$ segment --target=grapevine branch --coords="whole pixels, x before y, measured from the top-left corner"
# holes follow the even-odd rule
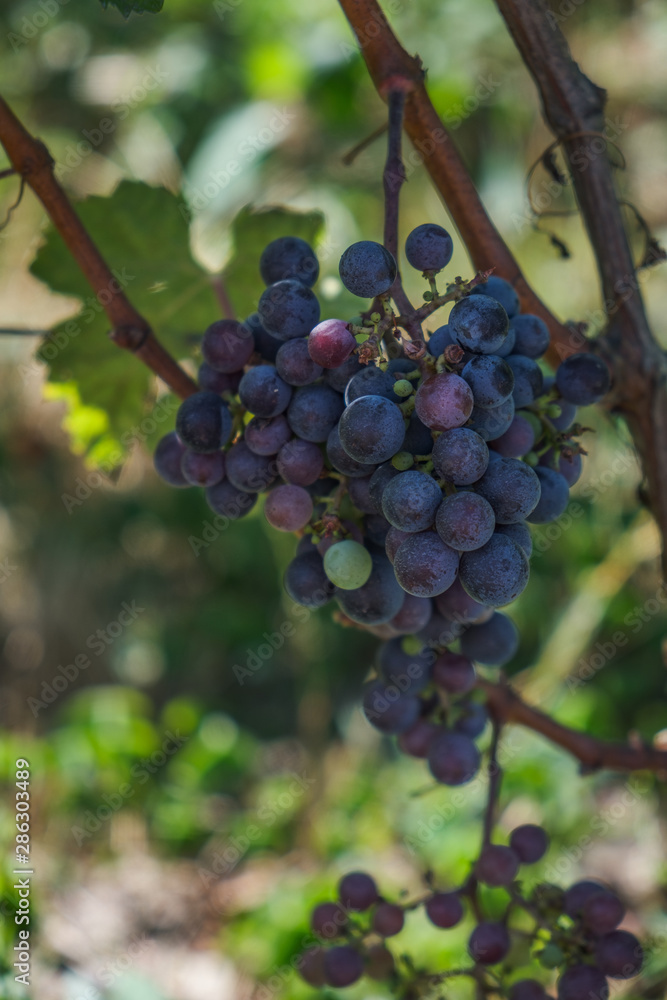
[[[516,261],[488,216],[462,159],[433,107],[424,85],[424,71],[419,58],[410,56],[399,43],[376,0],[340,0],[341,6],[356,36],[372,79],[380,95],[386,100],[399,79],[405,92],[404,127],[442,197],[478,272],[490,270],[512,283],[520,298],[523,310],[541,316],[549,327],[553,344],[558,345],[564,354],[581,349],[582,338],[557,320],[527,284]]]
[[[562,725],[544,713],[526,703],[506,681],[496,683],[480,678],[477,686],[485,693],[490,710],[494,718],[503,722],[521,725],[539,733],[577,758],[585,771],[594,771],[605,768],[620,771],[649,770],[667,776],[667,752],[648,746],[617,742],[605,741]]]
[[[573,60],[562,32],[549,18],[545,0],[495,0],[520,53],[539,90],[545,119],[560,143],[568,163],[579,206],[596,259],[608,325],[596,345],[616,376],[613,403],[627,421],[646,476],[649,504],[665,540],[667,536],[667,358],[653,337],[647,319],[635,266],[624,223],[621,204],[615,191],[612,165],[606,148],[600,151],[600,133],[605,134],[605,91],[595,85]],[[663,571],[667,576],[667,547],[663,546]]]
[[[132,305],[120,287],[113,273],[80,220],[54,175],[54,162],[45,146],[28,132],[3,99],[0,97],[0,139],[14,170],[34,192],[43,204],[49,216],[104,309],[112,325],[111,337],[117,345],[132,352],[170,387],[179,397],[184,398],[197,391],[196,385],[157,339],[146,320]]]

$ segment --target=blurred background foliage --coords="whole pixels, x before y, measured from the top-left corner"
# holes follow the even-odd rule
[[[457,797],[446,790],[427,791],[424,766],[401,758],[366,725],[356,706],[359,685],[374,659],[374,640],[334,624],[329,610],[298,618],[280,586],[294,540],[270,533],[258,512],[220,533],[199,493],[170,491],[155,480],[148,451],[156,428],[138,433],[122,465],[112,463],[108,415],[138,374],[131,356],[110,359],[102,325],[82,333],[106,411],[82,403],[76,383],[45,386],[37,335],[0,335],[0,526],[1,772],[9,797],[17,755],[31,760],[35,889],[34,995],[43,1000],[220,1000],[227,997],[308,997],[289,965],[307,935],[308,907],[329,895],[340,872],[361,865],[376,875],[389,896],[418,891],[427,866],[444,886],[462,874],[476,849],[483,783]],[[166,237],[160,195],[147,195],[133,210],[134,229],[112,203],[99,232],[100,245],[122,263],[124,238],[150,269],[172,254],[176,270],[193,253],[199,275],[233,265],[238,295],[260,290],[253,242],[231,224],[240,207],[286,204],[296,211],[322,213],[320,295],[326,316],[357,311],[337,280],[337,258],[349,242],[381,233],[381,140],[344,167],[343,154],[383,122],[383,111],[334,0],[166,0],[162,14],[124,19],[93,0],[6,0],[0,12],[0,91],[51,151],[71,197],[110,196],[121,181],[144,182],[183,197],[179,228]],[[568,723],[612,739],[634,731],[647,738],[666,727],[663,596],[656,559],[660,541],[639,500],[639,474],[626,430],[602,414],[590,413],[590,456],[568,520],[536,533],[531,586],[511,611],[522,631],[522,648],[511,669],[526,695]],[[557,231],[572,253],[566,260],[531,225],[523,184],[528,170],[549,143],[531,84],[490,0],[393,0],[390,16],[407,48],[422,54],[435,107],[450,126],[494,218],[534,286],[559,316],[602,323],[593,260],[577,216],[559,221]],[[565,882],[583,870],[618,884],[635,907],[634,926],[652,937],[650,976],[664,974],[667,884],[659,816],[661,793],[649,778],[602,775],[579,780],[575,763],[528,733],[511,731],[505,751],[507,772],[501,828],[544,819],[555,841],[539,875]],[[553,4],[576,56],[594,80],[609,90],[608,130],[628,161],[618,186],[667,242],[667,8],[657,0]],[[38,280],[72,270],[50,237],[51,269],[29,271],[47,232],[42,208],[28,192],[0,236],[0,326],[40,332],[75,315],[80,305]],[[396,944],[440,968],[459,961],[465,934],[436,932],[414,915]],[[447,214],[418,162],[409,158],[402,232],[428,219],[447,225]],[[216,308],[204,281],[190,314],[169,315],[170,329],[190,355]],[[660,267],[641,275],[655,334],[666,343],[667,283]],[[3,956],[10,956],[16,900],[8,863],[0,885]],[[0,189],[3,216],[17,196],[12,178]],[[2,996],[24,996],[4,964]],[[450,274],[471,274],[459,242]],[[0,812],[4,843],[13,838],[13,810]],[[363,985],[350,997],[386,997],[385,987]],[[117,625],[124,604],[136,609],[131,625]],[[421,295],[419,276],[407,275],[409,292]],[[537,171],[533,191],[544,193],[545,177]],[[639,258],[642,238],[628,215]],[[144,415],[161,412],[150,395]]]

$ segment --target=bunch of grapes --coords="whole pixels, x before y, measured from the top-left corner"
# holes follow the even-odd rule
[[[437,889],[429,875],[427,894],[412,902],[395,903],[382,898],[373,877],[363,872],[348,873],[339,883],[337,901],[318,904],[311,915],[311,929],[319,941],[300,956],[299,972],[311,986],[347,987],[366,975],[376,979],[388,979],[404,990],[401,995],[419,997],[444,978],[441,974],[427,972],[402,955],[395,958],[386,942],[404,928],[406,913],[422,907],[431,924],[447,930],[470,918],[475,923],[468,937],[467,954],[473,964],[448,975],[470,976],[484,986],[484,992],[514,1000],[551,1000],[541,981],[509,976],[506,959],[515,944],[525,951],[526,945],[543,970],[558,970],[557,1000],[607,1000],[609,993],[608,979],[628,979],[641,970],[643,958],[641,946],[631,933],[617,928],[624,916],[624,907],[617,895],[599,882],[581,881],[564,890],[548,883],[538,883],[527,897],[517,879],[520,867],[540,861],[548,849],[548,836],[540,826],[528,824],[513,829],[508,846],[486,843],[465,882],[459,888]],[[504,913],[488,917],[475,893],[479,884],[507,890]],[[503,963],[500,974],[486,971]]]
[[[274,528],[301,536],[283,582],[291,599],[312,609],[336,600],[341,620],[369,630],[386,641],[379,654],[377,678],[364,691],[365,714],[380,731],[398,735],[403,751],[427,759],[435,779],[454,786],[472,778],[480,766],[475,740],[483,731],[487,712],[472,696],[476,664],[501,667],[515,655],[519,639],[513,622],[497,610],[515,600],[527,585],[532,544],[528,525],[548,522],[562,515],[582,464],[577,407],[598,401],[610,387],[607,367],[594,353],[574,354],[563,361],[552,379],[537,364],[549,344],[548,328],[539,317],[521,313],[515,290],[501,278],[453,283],[439,296],[435,278],[452,256],[452,239],[439,225],[419,225],[406,239],[406,258],[430,283],[424,298],[434,306],[454,300],[449,319],[418,346],[401,336],[388,298],[398,270],[393,256],[380,244],[365,240],[349,247],[340,258],[340,279],[351,293],[374,301],[356,320],[320,319],[320,305],[312,289],[320,268],[309,244],[291,236],[272,241],[261,255],[260,272],[266,284],[255,313],[244,321],[215,321],[202,336],[198,391],[180,406],[175,431],[160,441],[154,458],[157,471],[171,486],[203,486],[212,511],[232,521],[246,515],[264,492],[264,516]]]

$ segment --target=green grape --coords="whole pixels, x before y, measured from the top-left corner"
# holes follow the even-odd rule
[[[371,555],[365,547],[356,541],[349,539],[333,544],[327,551],[324,557],[324,570],[329,580],[340,589],[347,590],[354,590],[359,588],[367,582],[370,576],[372,568],[372,562]]]

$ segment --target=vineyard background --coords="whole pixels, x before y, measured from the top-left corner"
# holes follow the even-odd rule
[[[0,629],[3,780],[19,754],[32,760],[37,884],[34,900],[41,927],[34,996],[75,1000],[181,1000],[252,996],[253,982],[269,980],[267,997],[310,994],[287,970],[304,937],[308,910],[349,866],[380,872],[386,888],[415,888],[425,864],[456,876],[464,872],[482,787],[409,797],[425,783],[420,763],[399,758],[363,721],[355,700],[375,647],[372,639],[334,624],[328,609],[298,621],[289,611],[279,583],[295,542],[271,532],[257,513],[219,533],[200,495],[169,491],[155,479],[146,446],[173,425],[168,403],[147,409],[122,470],[110,470],[111,440],[103,412],[78,403],[73,386],[43,389],[44,369],[33,357],[38,337],[0,335]],[[59,174],[73,197],[108,194],[125,178],[184,192],[195,258],[214,271],[231,255],[230,225],[240,206],[279,204],[322,212],[320,292],[329,316],[350,305],[336,277],[339,254],[354,239],[380,237],[383,145],[377,142],[345,167],[343,154],[382,123],[385,115],[337,6],[328,3],[168,0],[163,14],[128,21],[96,4],[6,3],[0,16],[0,90],[62,165]],[[566,521],[537,533],[531,586],[510,613],[521,627],[522,647],[513,668],[524,694],[570,724],[608,738],[665,729],[664,596],[659,577],[657,532],[637,503],[638,470],[623,427],[591,412],[596,438]],[[409,51],[421,52],[435,106],[454,134],[490,211],[533,286],[557,315],[602,323],[593,262],[577,217],[552,223],[572,254],[567,260],[530,225],[524,177],[549,142],[531,83],[493,6],[484,1],[409,4],[395,0],[387,9]],[[502,825],[544,820],[555,841],[543,870],[547,877],[572,879],[584,859],[587,874],[616,879],[658,940],[667,933],[664,868],[654,794],[642,780],[607,774],[579,783],[574,762],[530,733],[513,730],[505,750],[510,800]],[[595,81],[609,90],[608,129],[629,163],[618,184],[667,243],[665,9],[658,3],[588,3],[553,5],[575,54]],[[27,194],[0,235],[0,327],[41,331],[77,312],[76,301],[55,294],[28,272],[45,228],[42,208]],[[402,234],[426,220],[449,224],[418,160],[407,152]],[[415,919],[406,932],[406,948],[442,962],[461,943]],[[645,272],[642,281],[652,326],[664,345],[667,287],[662,269]],[[135,220],[142,247],[161,221],[150,200]],[[532,192],[553,208],[547,175],[537,170]],[[2,216],[16,199],[17,182],[7,178],[0,189]],[[448,273],[468,275],[471,270],[459,242]],[[121,353],[108,387],[139,362]],[[10,917],[15,900],[5,872],[0,907]],[[109,244],[120,239],[112,212],[106,220]],[[76,351],[86,336],[85,327],[61,352]],[[13,814],[1,813],[8,840]],[[4,946],[13,925],[3,922]]]

